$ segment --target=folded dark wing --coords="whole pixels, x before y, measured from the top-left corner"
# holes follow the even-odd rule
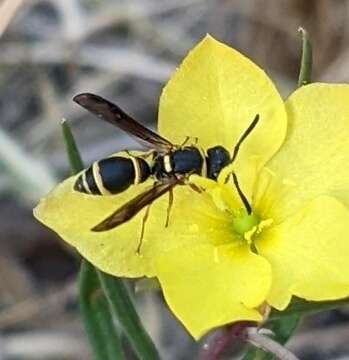
[[[113,103],[97,95],[89,93],[82,93],[75,96],[72,100],[99,118],[116,126],[123,130],[129,134],[134,136],[139,140],[141,140],[141,144],[152,148],[156,148],[158,150],[167,152],[175,146],[170,142],[156,133],[145,127],[128,115],[119,107]]]
[[[104,220],[100,223],[91,229],[91,231],[100,232],[110,230],[116,227],[121,224],[126,222],[132,218],[145,207],[150,204],[155,200],[159,198],[165,194],[178,184],[176,180],[170,182],[157,184],[148,190],[140,194],[123,205],[114,212]]]

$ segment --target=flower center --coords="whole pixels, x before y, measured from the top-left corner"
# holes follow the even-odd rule
[[[245,208],[241,208],[237,213],[237,214],[233,219],[233,228],[236,233],[243,237],[244,237],[244,235],[252,230],[257,227],[260,222],[260,218],[255,214],[254,213],[248,214],[247,210]]]

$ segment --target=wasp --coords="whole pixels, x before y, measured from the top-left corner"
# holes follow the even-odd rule
[[[143,235],[145,221],[148,215],[149,207],[155,200],[168,193],[170,198],[166,222],[168,226],[169,214],[173,199],[173,188],[178,185],[190,185],[194,190],[199,191],[194,185],[187,182],[190,175],[196,174],[216,180],[221,170],[235,160],[242,142],[254,128],[260,119],[258,113],[252,122],[242,135],[235,146],[232,154],[222,146],[218,145],[210,148],[205,152],[196,145],[186,145],[188,138],[181,145],[173,144],[168,140],[144,126],[127,114],[119,107],[113,103],[97,95],[89,93],[81,93],[72,98],[75,102],[99,118],[116,126],[131,135],[151,149],[152,160],[149,164],[142,156],[127,156],[114,155],[95,162],[91,166],[80,173],[74,185],[74,190],[91,195],[110,195],[119,193],[124,191],[132,185],[141,183],[150,178],[154,179],[154,185],[147,190],[132,199],[117,209],[104,220],[90,230],[97,232],[110,230],[131,219],[144,208],[148,207],[142,225],[141,240]],[[238,184],[234,177],[234,183]]]

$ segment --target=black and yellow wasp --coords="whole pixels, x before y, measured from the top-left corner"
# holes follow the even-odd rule
[[[142,125],[128,115],[116,105],[101,97],[90,93],[82,93],[74,97],[74,101],[99,118],[116,126],[134,137],[151,149],[152,158],[150,164],[141,156],[127,156],[114,155],[95,162],[91,166],[80,173],[74,185],[74,190],[91,195],[107,195],[116,194],[124,191],[132,185],[141,183],[152,177],[155,184],[147,190],[132,199],[117,209],[105,219],[90,230],[98,232],[110,230],[129,220],[144,208],[163,195],[169,192],[170,198],[166,224],[168,224],[169,214],[173,199],[172,191],[175,186],[189,184],[194,190],[199,191],[193,185],[188,183],[189,175],[196,174],[212,179],[216,179],[223,168],[235,160],[242,142],[254,128],[260,119],[258,113],[252,122],[242,135],[234,148],[232,156],[224,147],[219,145],[209,148],[205,152],[195,145],[186,146],[188,139],[181,145],[176,145]],[[142,239],[144,228],[144,222],[148,213],[144,217],[141,238]],[[233,182],[237,185],[236,177]]]

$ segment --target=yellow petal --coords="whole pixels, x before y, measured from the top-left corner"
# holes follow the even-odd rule
[[[258,321],[262,319],[261,314],[255,309],[264,301],[270,286],[271,278],[270,265],[261,257],[250,252],[246,246],[235,248],[228,245],[217,247],[206,245],[185,247],[175,249],[162,255],[158,260],[157,275],[163,290],[165,298],[170,308],[194,338],[198,339],[212,328],[236,321],[245,320]]]
[[[96,225],[122,205],[153,185],[151,181],[140,185],[132,186],[125,192],[112,196],[93,196],[80,193],[73,190],[76,177],[71,177],[60,184],[49,194],[42,199],[34,211],[36,218],[55,231],[67,242],[73,246],[87,259],[100,269],[113,275],[130,277],[149,276],[154,276],[154,260],[160,252],[169,250],[174,247],[188,245],[199,240],[205,243],[219,244],[234,240],[231,228],[231,217],[226,212],[218,210],[210,196],[204,193],[200,195],[188,186],[177,186],[174,190],[174,200],[170,215],[170,226],[165,228],[168,199],[166,195],[152,203],[145,227],[145,232],[140,255],[136,252],[139,242],[142,221],[144,214],[144,210],[128,222],[123,224],[112,230],[98,233],[89,230]],[[201,237],[196,236],[202,233]]]
[[[280,217],[286,218],[290,214],[294,213],[305,201],[324,194],[334,196],[349,207],[349,100],[349,85],[321,84],[317,83],[300,87],[287,101],[286,106],[289,123],[289,127],[286,140],[281,149],[267,165],[275,174],[278,179],[286,179],[294,184],[292,191],[286,191],[283,197],[278,199],[275,209]],[[270,192],[265,195],[266,199],[274,191],[271,186]]]
[[[280,146],[284,139],[286,130],[286,116],[283,101],[268,76],[256,65],[237,51],[215,40],[207,35],[189,54],[163,90],[160,101],[158,129],[160,133],[175,143],[180,144],[188,137],[198,138],[199,144],[205,148],[221,145],[232,152],[234,146],[257,114],[261,115],[260,120],[256,127],[241,147],[236,166],[239,179],[243,186],[245,193],[249,196],[255,173],[275,152]]]
[[[283,202],[287,202],[289,198],[296,197],[298,189],[295,183],[291,180],[278,175],[265,166],[259,173],[252,199],[253,211],[262,219],[272,219],[273,224],[277,224],[283,222],[288,216],[281,210],[283,206],[288,206]],[[294,212],[298,209],[290,209]]]
[[[334,198],[324,196],[316,199],[309,203],[294,215],[279,225],[264,230],[256,242],[259,254],[268,260],[272,268],[272,286],[268,299],[268,303],[281,311],[289,304],[292,295],[314,301],[334,300],[349,296],[349,246],[348,235],[349,211],[344,205]]]
[[[71,177],[60,184],[40,202],[34,211],[35,217],[56,232],[67,242],[73,246],[88,260],[102,270],[115,275],[124,276],[142,276],[151,271],[147,262],[148,258],[146,255],[138,256],[136,252],[139,236],[142,216],[143,212],[131,221],[118,227],[114,230],[98,233],[89,230],[96,225],[115,210],[146,187],[140,186],[115,196],[94,196],[82,194],[73,190],[76,177]]]

